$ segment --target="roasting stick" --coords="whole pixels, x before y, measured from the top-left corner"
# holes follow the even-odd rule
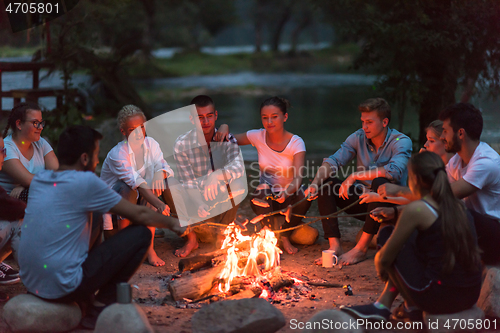
[[[278,210],[268,213],[259,215],[254,218],[249,222],[251,223],[256,223],[267,217],[273,216],[274,215],[279,214],[284,210]],[[292,208],[292,209],[301,203],[309,199],[310,198],[309,194],[307,197],[305,197],[294,204],[288,206]],[[328,182],[322,185],[318,188],[318,191],[324,187],[331,184],[332,182],[333,181],[328,181]]]

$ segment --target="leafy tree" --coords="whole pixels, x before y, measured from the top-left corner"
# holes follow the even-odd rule
[[[398,1],[386,0],[345,0],[331,1],[323,0],[319,3],[343,35],[355,36],[362,41],[362,50],[355,62],[355,68],[370,67],[380,75],[378,86],[392,102],[413,104],[419,109],[420,125],[419,140],[422,144],[425,140],[424,129],[439,113],[444,107],[456,101],[457,91],[463,91],[460,100],[466,101],[482,87],[493,93],[498,93],[500,88],[500,6],[497,0],[402,0]]]

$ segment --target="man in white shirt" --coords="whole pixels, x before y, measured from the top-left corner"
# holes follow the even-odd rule
[[[459,198],[464,200],[466,206],[471,212],[474,217],[479,246],[483,251],[482,260],[489,264],[500,262],[500,155],[487,144],[480,141],[483,125],[483,119],[480,111],[472,105],[467,103],[458,103],[448,107],[442,111],[439,117],[443,122],[443,132],[441,138],[444,142],[446,151],[457,153],[448,163],[447,170],[453,192]]]

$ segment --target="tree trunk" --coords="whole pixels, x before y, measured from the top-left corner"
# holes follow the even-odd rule
[[[402,132],[403,134],[404,120],[406,105],[406,91],[404,91],[402,95],[400,107],[399,118],[398,127],[398,131]]]
[[[262,50],[262,33],[264,17],[264,8],[265,2],[262,0],[257,0],[256,3],[254,22],[255,32],[255,53],[260,53]]]
[[[285,26],[291,17],[291,7],[286,7],[283,13],[279,19],[275,30],[272,37],[271,48],[272,52],[278,52],[282,33]]]
[[[300,22],[299,23],[292,32],[291,35],[291,48],[290,52],[291,54],[295,54],[297,50],[298,38],[303,30],[311,24],[312,20],[311,13],[309,12],[305,12],[307,13],[304,13]]]
[[[146,15],[146,25],[145,30],[143,33],[143,44],[142,51],[143,55],[146,60],[150,60],[152,52],[153,46],[153,34],[155,30],[154,24],[155,8],[155,0],[143,0],[142,2]]]
[[[447,71],[446,66],[442,66],[440,71],[435,71],[433,76],[422,77],[422,84],[427,87],[427,91],[424,95],[420,104],[420,110],[419,123],[420,127],[419,136],[419,144],[422,145],[426,142],[426,134],[425,129],[430,123],[438,118],[441,111],[446,107],[454,103],[455,103],[455,94],[457,86],[457,79],[458,75],[453,75],[453,71]]]

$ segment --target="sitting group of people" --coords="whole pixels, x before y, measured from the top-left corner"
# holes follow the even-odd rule
[[[290,102],[280,97],[269,98],[261,104],[260,112],[263,128],[233,135],[226,124],[215,127],[218,113],[210,96],[200,95],[191,100],[196,112],[190,116],[194,129],[178,137],[173,147],[176,175],[165,159],[159,143],[145,134],[146,117],[140,109],[130,104],[118,112],[118,126],[125,139],[109,151],[103,164],[100,179],[93,173],[98,163],[100,133],[86,126],[72,126],[63,131],[59,139],[56,156],[49,144],[40,136],[45,123],[40,108],[33,103],[21,103],[12,110],[1,144],[0,199],[0,215],[1,251],[0,260],[5,259],[13,246],[23,282],[30,293],[49,300],[77,301],[88,306],[82,325],[92,327],[102,308],[116,301],[116,283],[128,281],[146,257],[151,266],[165,265],[153,249],[155,228],[168,228],[187,239],[183,247],[175,251],[175,256],[186,257],[199,246],[196,235],[190,228],[180,227],[208,219],[226,225],[235,220],[239,204],[230,194],[224,209],[212,210],[224,195],[238,192],[245,170],[238,145],[253,145],[257,150],[260,173],[259,184],[251,195],[251,206],[257,216],[295,204],[293,214],[286,225],[277,225],[274,218],[263,219],[261,225],[276,229],[298,226],[313,200],[317,199],[325,237],[338,256],[340,265],[352,265],[364,260],[373,237],[378,234],[379,251],[374,259],[377,272],[387,286],[375,304],[342,308],[357,317],[389,320],[391,304],[400,292],[406,300],[397,313],[399,317],[420,318],[422,310],[434,313],[457,312],[468,308],[477,301],[481,284],[481,263],[500,263],[500,252],[495,240],[500,236],[500,155],[480,140],[483,120],[480,111],[470,104],[460,103],[450,106],[427,129],[427,142],[421,152],[412,157],[412,142],[407,136],[389,127],[391,112],[388,102],[380,98],[369,99],[360,105],[362,128],[350,135],[338,150],[324,161],[309,186],[303,186],[306,147],[302,139],[284,128],[289,116]],[[348,214],[359,214],[364,221],[363,233],[354,248],[344,254],[336,211],[345,207]],[[0,266],[0,284],[19,282],[19,273],[3,262]],[[286,253],[293,254],[299,250],[290,242],[290,231],[281,233],[281,243]],[[357,169],[344,180],[339,179],[340,170],[355,159]]]

